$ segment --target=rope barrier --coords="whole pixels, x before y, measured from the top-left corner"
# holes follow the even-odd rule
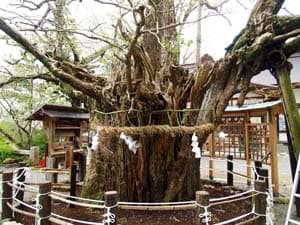
[[[211,220],[211,212],[208,211],[208,207],[210,206],[206,206],[202,207],[204,208],[204,213],[199,214],[199,218],[203,220],[201,221],[207,225],[209,225],[209,223]]]
[[[24,183],[20,182],[15,182],[15,184],[10,182],[7,182],[8,185],[20,191],[34,193],[38,193],[38,189],[31,190],[27,190],[33,188],[32,186],[25,185]],[[27,187],[28,189],[25,188]],[[25,187],[22,187],[23,186]]]
[[[106,207],[103,205],[96,205],[84,203],[79,202],[70,200],[57,196],[53,195],[54,194],[49,194],[49,196],[53,199],[61,201],[65,203],[72,204],[72,205],[76,205],[89,208],[89,207],[92,208],[104,209]]]
[[[82,198],[80,197],[67,195],[57,192],[51,191],[52,194],[55,195],[63,197],[67,197],[69,198],[71,197],[73,199],[87,201],[95,203],[100,203],[104,204],[105,202],[101,200]]]
[[[251,193],[255,190],[253,189],[255,188],[251,189],[247,191],[233,195],[219,198],[214,198],[210,199],[210,202],[214,202],[219,201],[227,200],[241,196]]]
[[[251,198],[257,195],[258,194],[253,194],[245,197],[243,197],[236,199],[229,200],[221,202],[213,203],[212,203],[208,206],[214,206],[223,204],[232,203],[238,201],[245,200],[249,198]]]
[[[238,173],[239,172],[231,171],[227,170],[226,172],[237,176],[244,179],[249,180],[250,179],[254,179],[251,177],[249,177],[246,175]]]
[[[254,213],[252,211],[250,212],[237,217],[224,221],[223,221],[219,223],[213,224],[216,225],[223,225],[230,224],[236,221],[240,220],[249,216]]]
[[[234,164],[242,166],[248,168],[253,168],[253,165],[249,165],[241,163],[231,160],[226,159],[228,160],[225,161],[230,162]]]
[[[28,204],[16,198],[13,200],[15,201],[22,205],[26,206],[26,207],[31,209],[36,210],[36,207]]]
[[[170,202],[156,203],[152,203],[140,202],[142,203],[136,202],[118,202],[118,205],[135,205],[148,206],[152,206],[169,205],[181,205],[194,204],[197,202],[195,201],[183,201],[181,202]]]
[[[94,225],[105,225],[105,223],[101,222],[103,223],[91,222],[86,221],[75,219],[74,219],[62,216],[55,213],[51,213],[51,217],[52,216],[62,219],[66,221],[70,221],[72,222],[85,224]]]
[[[251,212],[242,215],[216,224],[214,225],[223,225],[237,221],[251,215],[266,217],[267,223],[269,225],[273,225],[271,211],[273,204],[272,188],[271,186],[269,191],[263,192],[259,192],[253,188],[244,192],[229,196],[218,198],[211,198],[209,201],[209,205],[205,206],[199,204],[195,201],[167,202],[158,203],[160,202],[151,202],[119,202],[115,205],[110,207],[104,206],[105,202],[100,200],[89,199],[66,195],[58,192],[42,193],[44,194],[37,193],[38,188],[28,185],[23,182],[19,182],[16,178],[20,178],[29,169],[22,168],[24,171],[11,181],[5,181],[0,183],[6,183],[15,189],[13,191],[13,196],[5,199],[13,199],[13,201],[29,208],[35,210],[35,214],[24,212],[31,216],[35,217],[35,225],[40,225],[42,220],[50,217],[56,217],[63,220],[78,223],[96,225],[108,225],[115,221],[116,217],[110,210],[115,207],[120,206],[146,206],[150,207],[169,206],[195,205],[204,209],[203,213],[199,214],[199,218],[202,219],[202,222],[208,225],[212,218],[211,212],[209,212],[209,208],[218,205],[225,204],[248,199],[259,194],[263,194],[267,195],[267,207],[266,214],[258,214],[255,210],[255,204],[253,204],[253,208]],[[48,195],[52,198],[63,202],[83,207],[105,209],[106,212],[103,216],[104,218],[101,223],[84,221],[76,219],[69,218],[53,213],[49,216],[43,218],[39,217],[39,213],[42,207],[39,203],[39,197],[42,195]],[[36,193],[36,203],[34,206],[18,199],[16,197],[20,191]],[[74,201],[73,199],[95,203],[99,203],[104,205],[97,205]],[[19,210],[12,204],[11,206],[13,213]],[[236,172],[228,171],[237,176]],[[252,167],[253,171],[257,172],[254,167]],[[258,176],[259,177],[267,178],[268,177]],[[71,198],[73,200],[65,199],[67,198]]]

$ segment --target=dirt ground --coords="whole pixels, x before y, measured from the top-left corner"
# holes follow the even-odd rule
[[[128,210],[118,210],[118,224],[127,225],[188,225],[194,225],[196,220],[200,218],[196,214],[196,210],[159,211],[150,211]],[[252,208],[251,203],[251,199],[244,200],[221,205],[215,206],[210,209],[212,213],[212,221],[209,223],[212,224],[230,219],[250,212]],[[77,206],[73,208],[69,208],[65,203],[54,203],[52,206],[53,212],[66,217],[93,222],[102,222],[103,210],[94,210]],[[204,185],[205,189],[210,193],[210,197],[214,198],[231,195],[241,192],[240,190],[229,188],[223,185],[216,183],[212,183]],[[34,219],[18,215],[17,215],[16,219],[25,225],[30,225],[34,224]],[[247,223],[248,225],[255,224],[255,222]],[[73,223],[77,225],[81,223]],[[235,222],[230,224],[236,224]]]

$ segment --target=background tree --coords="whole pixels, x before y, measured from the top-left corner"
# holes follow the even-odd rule
[[[53,29],[54,34],[65,33],[65,38],[56,36],[58,41],[51,55],[43,48],[45,44],[39,43],[33,44],[21,33],[12,28],[4,19],[0,19],[0,29],[43,64],[53,79],[80,92],[77,96],[84,101],[86,97],[93,100],[97,109],[106,112],[117,112],[98,119],[109,125],[121,126],[121,128],[101,127],[100,147],[86,177],[85,184],[85,194],[96,194],[100,191],[114,189],[118,190],[122,200],[158,201],[163,200],[168,201],[191,198],[200,185],[199,159],[195,159],[190,149],[191,133],[196,132],[202,144],[208,135],[217,125],[228,102],[234,94],[241,93],[237,104],[242,105],[252,77],[264,69],[275,70],[279,67],[290,66],[286,59],[300,48],[299,28],[300,24],[299,16],[281,16],[277,15],[284,2],[283,0],[257,0],[252,10],[245,28],[241,31],[227,48],[224,57],[216,62],[210,61],[190,73],[179,66],[179,26],[183,22],[176,20],[177,5],[173,0],[153,0],[148,3],[129,1],[119,4],[113,1],[96,1],[103,4],[116,6],[122,14],[114,25],[114,37],[120,37],[122,41],[99,34],[97,28],[89,29],[88,33],[69,28],[57,22],[60,16],[55,16],[54,9],[60,10],[58,3],[69,3],[62,1],[43,1],[39,4],[23,0],[25,7],[35,9],[46,3],[52,13],[42,18],[49,21],[49,25],[32,22],[26,30],[49,36],[49,30]],[[76,34],[99,41],[99,48],[86,57],[82,56],[72,49],[66,38]],[[109,77],[96,75],[97,71],[89,67],[91,61],[87,60],[94,56],[98,59],[105,55],[108,48],[115,48],[108,54],[111,58],[111,73]],[[121,131],[132,135],[141,145],[135,156],[119,138]],[[67,49],[67,45],[71,51],[63,57],[57,53],[57,49]],[[188,115],[181,110],[186,110],[187,104],[194,110],[188,110]],[[273,57],[273,51],[280,52],[280,57]],[[204,4],[204,8],[211,8],[210,4]],[[130,17],[132,22],[124,21]],[[218,7],[212,7],[214,11]],[[195,126],[190,128],[185,126]]]
[[[27,119],[33,112],[46,103],[61,104],[65,104],[67,103],[65,95],[60,90],[60,88],[52,83],[48,83],[43,80],[49,78],[45,70],[33,57],[21,50],[16,58],[11,57],[2,63],[0,71],[1,76],[0,80],[1,82],[0,86],[1,90],[0,95],[0,105],[1,113],[0,134],[7,139],[10,143],[18,148],[25,149],[29,149],[34,144],[46,144],[44,143],[38,143],[46,138],[43,132],[40,133],[41,129],[41,123],[35,123]],[[36,142],[36,138],[38,138],[39,142]],[[35,135],[34,140],[33,139],[33,134]]]

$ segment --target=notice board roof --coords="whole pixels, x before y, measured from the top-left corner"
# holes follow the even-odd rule
[[[89,120],[90,116],[89,112],[87,109],[83,108],[78,108],[67,106],[56,105],[52,105],[46,104],[33,113],[28,119],[31,120],[42,120],[47,117],[49,118],[68,119],[70,119]]]

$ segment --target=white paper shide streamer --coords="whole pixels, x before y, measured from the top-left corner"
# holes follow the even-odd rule
[[[92,144],[91,149],[95,151],[97,151],[99,146],[99,138],[98,133],[97,131],[96,136],[95,134],[92,138]]]
[[[132,151],[135,155],[137,151],[140,146],[140,145],[137,140],[132,140],[134,139],[130,136],[125,135],[123,132],[120,134],[120,138],[123,140],[124,140],[128,147],[130,151]]]
[[[195,154],[195,158],[201,158],[201,150],[199,146],[198,138],[195,133],[193,133],[191,147],[192,145],[192,152],[196,153]]]
[[[221,140],[223,140],[229,135],[227,134],[222,131],[221,132],[220,131],[218,135]]]

